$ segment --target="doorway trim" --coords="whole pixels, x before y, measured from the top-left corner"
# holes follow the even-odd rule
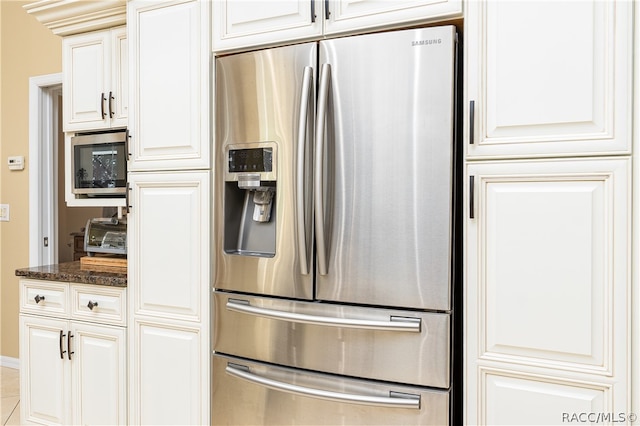
[[[33,77],[29,78],[29,266],[36,266],[53,264],[57,263],[57,176],[55,162],[57,154],[58,116],[58,95],[61,91],[63,78],[62,73],[58,73]],[[48,246],[44,247],[44,237],[48,237]]]

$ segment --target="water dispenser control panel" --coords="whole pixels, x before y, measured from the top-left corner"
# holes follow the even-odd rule
[[[237,181],[248,182],[249,185],[260,186],[259,182],[276,181],[277,153],[277,147],[275,142],[260,142],[232,145],[227,145],[226,156],[227,160],[226,164],[225,177],[225,181]]]

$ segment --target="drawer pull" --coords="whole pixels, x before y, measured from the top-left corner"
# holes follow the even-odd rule
[[[34,299],[37,305],[38,303],[39,305],[40,301],[44,301],[45,300],[45,296],[36,295],[34,298]]]
[[[87,305],[87,307],[91,310],[93,310],[95,306],[96,307],[98,306],[98,302],[97,301],[95,302],[89,301]]]

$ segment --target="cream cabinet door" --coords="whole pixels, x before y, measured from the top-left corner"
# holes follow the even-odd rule
[[[595,385],[589,382],[572,381],[536,375],[520,374],[506,370],[482,369],[480,375],[482,393],[479,398],[483,401],[481,415],[477,424],[513,426],[518,425],[556,425],[582,423],[611,424],[610,420],[620,421],[620,415],[613,412],[609,401],[611,390],[609,385]],[[599,422],[597,416],[601,416]]]
[[[432,21],[462,16],[462,0],[333,0],[329,1],[317,0],[289,0],[272,2],[223,0],[214,2],[212,12],[213,40],[212,44],[214,52],[244,49],[252,49],[258,46],[275,45],[293,41],[316,39],[324,35],[360,32],[375,29],[399,27],[411,23]]]
[[[525,382],[479,377],[482,369],[491,366],[522,372],[535,370],[557,379],[554,385],[535,384],[525,393],[547,403],[534,404],[537,419],[556,419],[547,416],[564,403],[561,390],[576,382],[575,396],[584,391],[584,383],[601,390],[588,394],[597,400],[607,387],[607,408],[617,412],[628,411],[630,343],[628,339],[631,314],[628,307],[628,294],[630,287],[630,160],[626,158],[591,159],[478,162],[468,165],[465,242],[467,259],[464,291],[465,309],[465,399],[467,424],[489,423],[488,413],[497,410],[513,412],[507,389]]]
[[[214,51],[221,51],[245,48],[254,48],[261,45],[281,43],[287,41],[313,38],[322,35],[324,17],[323,10],[324,1],[300,0],[291,0],[268,2],[258,0],[246,1],[223,0],[213,2],[212,15],[213,40],[212,45]]]
[[[528,0],[515,2],[503,1],[466,1],[465,28],[466,61],[465,142],[469,159],[509,157],[557,156],[630,153],[632,126],[632,1],[561,1],[545,2]]]
[[[111,81],[108,100],[110,103],[108,110],[109,111],[111,127],[127,127],[128,121],[128,104],[129,100],[128,79],[129,75],[128,62],[128,44],[126,27],[120,27],[110,31],[111,45]]]
[[[65,132],[106,129],[127,126],[128,104],[128,73],[127,34],[126,27],[119,27],[112,30],[104,30],[77,35],[63,37],[63,126]]]
[[[109,31],[99,31],[63,38],[63,101],[64,131],[90,130],[110,128],[107,100],[109,92],[111,67],[110,48],[111,41]]]
[[[129,171],[153,170],[208,168],[210,163],[209,118],[209,39],[209,1],[174,1],[154,2],[140,0],[127,2],[127,24],[129,35],[130,104],[133,108],[129,111],[130,153]]]
[[[129,295],[133,302],[132,314],[199,322],[206,317],[209,301],[210,230],[209,219],[209,186],[210,172],[130,173],[129,180],[131,188],[131,210],[128,221]]]
[[[20,376],[21,396],[20,407],[22,421],[44,424],[58,424],[65,425],[71,423],[71,374],[67,351],[67,339],[68,321],[27,315],[20,315],[20,350],[21,372]]]
[[[338,33],[369,30],[375,28],[397,27],[413,22],[424,22],[462,16],[462,0],[457,0],[335,0],[328,2],[329,8],[324,25],[324,34],[329,35]]]
[[[122,327],[104,326],[72,321],[70,330],[71,336],[70,342],[72,377],[73,413],[74,423],[83,425],[96,424],[122,425],[127,424],[127,396],[126,339],[126,330]]]
[[[155,321],[151,322],[135,319],[133,326],[133,339],[134,353],[138,355],[132,359],[132,373],[129,378],[132,391],[130,424],[147,425],[198,425],[209,424],[209,391],[208,368],[202,369],[202,363],[210,363],[210,354],[208,350],[208,335],[203,335],[202,329],[192,324],[171,324]]]

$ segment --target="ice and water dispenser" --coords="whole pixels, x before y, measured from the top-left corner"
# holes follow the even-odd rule
[[[226,253],[240,255],[270,257],[275,256],[276,234],[276,221],[277,211],[276,207],[277,187],[276,171],[277,159],[277,148],[274,142],[261,142],[232,145],[228,145],[226,149],[224,201],[224,249]]]

